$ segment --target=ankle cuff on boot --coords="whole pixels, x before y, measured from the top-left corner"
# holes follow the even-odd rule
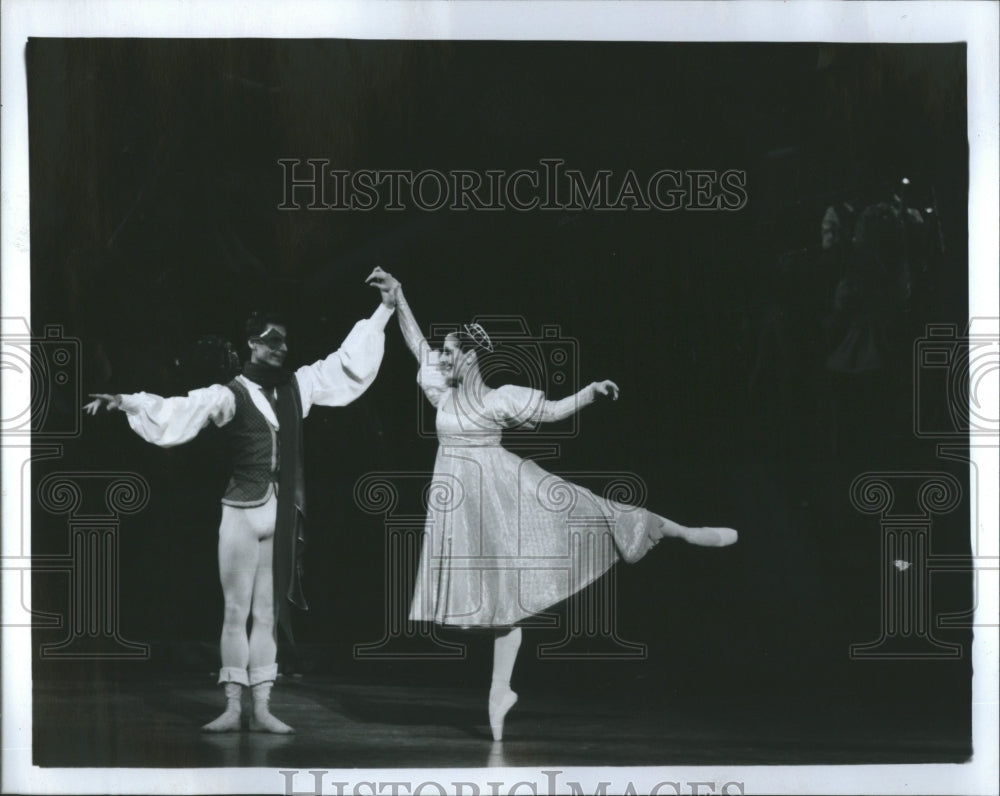
[[[225,684],[224,691],[227,698],[238,702],[241,699],[244,685],[242,684],[230,681]]]
[[[237,683],[244,686],[249,685],[248,675],[247,670],[235,667],[220,667],[218,683]]]
[[[276,680],[278,668],[276,663],[265,666],[256,667],[249,669],[249,683],[251,686],[260,684],[266,682],[272,682]]]

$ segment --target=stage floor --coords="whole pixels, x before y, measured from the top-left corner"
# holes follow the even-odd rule
[[[201,734],[199,726],[217,716],[223,705],[222,690],[207,678],[107,682],[35,681],[34,762],[41,767],[114,767],[425,768],[577,766],[763,765],[901,763],[961,763],[972,751],[962,727],[936,720],[933,711],[899,710],[864,699],[799,699],[780,705],[751,698],[644,698],[641,688],[585,690],[579,687],[521,690],[520,701],[508,716],[503,743],[492,742],[487,721],[486,692],[457,687],[344,682],[331,676],[282,677],[273,692],[272,712],[298,730],[294,736],[277,736],[246,732],[218,735]]]

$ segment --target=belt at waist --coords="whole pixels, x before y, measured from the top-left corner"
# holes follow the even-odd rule
[[[468,447],[498,447],[501,443],[501,434],[489,433],[491,434],[475,434],[459,435],[453,434],[443,435],[439,435],[439,444],[443,446]]]

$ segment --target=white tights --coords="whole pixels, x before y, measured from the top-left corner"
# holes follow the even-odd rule
[[[510,688],[510,680],[521,642],[521,628],[515,627],[505,631],[497,631],[494,641],[493,673],[488,705],[491,730],[494,742],[502,740],[505,716],[517,701],[518,697]]]
[[[522,632],[519,626],[506,631],[498,631],[494,640],[494,649],[492,682],[493,688],[508,688],[513,670],[521,643]]]
[[[221,657],[220,682],[237,682],[247,685],[247,674],[249,669],[251,684],[274,679],[274,666],[276,659],[276,631],[274,621],[274,605],[272,565],[277,499],[273,494],[265,504],[251,508],[237,508],[224,505],[219,533],[219,568],[225,606],[220,645]],[[250,616],[253,620],[248,638],[247,621]]]

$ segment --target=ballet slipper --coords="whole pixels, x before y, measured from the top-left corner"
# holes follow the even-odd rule
[[[506,715],[518,700],[517,694],[508,688],[502,689],[492,688],[489,699],[489,717],[493,740],[498,741],[502,740],[504,723]]]
[[[731,528],[721,527],[700,527],[698,528],[689,528],[684,532],[683,537],[688,543],[700,546],[719,547],[729,546],[737,542],[738,536],[737,531]]]
[[[250,720],[250,732],[256,732],[278,734],[292,734],[296,731],[291,727],[275,717],[270,713],[269,709],[265,707],[261,709],[256,706]]]
[[[241,712],[242,684],[228,681],[225,685],[225,693],[227,701],[226,709],[221,715],[211,722],[202,726],[202,732],[215,733],[236,732],[241,730]]]
[[[250,721],[250,731],[255,732],[263,732],[275,734],[290,734],[295,732],[293,728],[273,716],[269,709],[269,703],[271,688],[274,683],[269,681],[253,685],[251,689],[253,698],[253,711]]]

